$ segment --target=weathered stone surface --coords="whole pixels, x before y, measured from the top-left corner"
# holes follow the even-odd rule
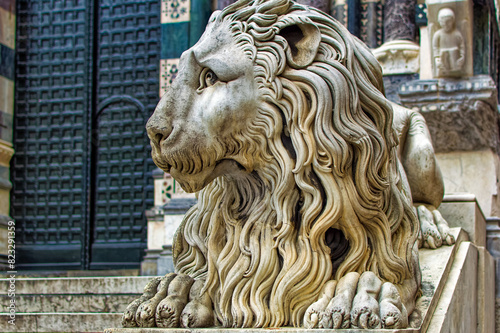
[[[437,333],[454,332],[475,332],[477,327],[477,270],[478,252],[476,247],[470,241],[461,243],[454,260],[440,299],[432,316],[427,332]]]
[[[468,233],[470,240],[478,247],[486,247],[486,220],[478,205],[474,195],[466,194],[449,194],[444,197],[443,204],[438,208],[442,215],[447,221],[450,227],[459,227]]]
[[[299,0],[296,2],[303,4],[319,9],[326,13],[329,13],[330,11],[330,1],[328,0]]]
[[[109,327],[110,325],[119,326],[121,319],[121,314],[103,313],[52,313],[34,314],[16,313],[15,326],[8,323],[9,316],[0,313],[0,327],[3,332],[102,332],[105,327]]]
[[[415,17],[415,8],[417,1],[415,0],[386,0],[384,8],[384,43],[395,40],[409,40],[414,41],[416,32]]]
[[[461,228],[453,228],[452,231],[456,241],[455,245],[443,247],[437,250],[427,249],[419,249],[419,258],[422,275],[422,295],[417,301],[417,307],[422,315],[422,319],[421,332],[434,333],[428,327],[432,319],[432,316],[436,308],[446,284],[455,257],[461,243],[469,240],[467,235]]]
[[[414,42],[401,40],[397,40],[385,43],[380,47],[374,50],[373,53],[381,65],[384,75],[409,74],[419,73],[420,63],[419,55],[420,51],[420,46]]]
[[[16,295],[36,295],[47,294],[52,295],[67,294],[69,290],[73,291],[77,291],[82,294],[141,294],[144,286],[151,278],[145,276],[137,277],[133,277],[127,276],[125,277],[112,277],[90,278],[16,278]],[[0,279],[0,295],[7,295],[9,279]]]
[[[495,298],[492,291],[495,290],[495,262],[493,258],[486,248],[482,247],[478,247],[478,264],[477,269],[478,279],[477,312],[478,316],[477,325],[477,333],[491,333],[495,332]]]
[[[67,295],[16,295],[16,311],[22,313],[36,313],[59,312],[67,313],[90,312],[117,313],[123,313],[127,305],[135,299],[138,294],[128,295],[87,295],[74,293],[70,294],[68,289]],[[4,309],[8,308],[11,298],[5,295],[0,295],[0,306]]]
[[[490,150],[485,150],[481,151],[467,151],[440,153],[436,155],[441,169],[446,190],[449,193],[470,193],[475,196],[481,210],[486,217],[500,215],[499,184],[497,180],[500,176],[500,163],[498,155]]]
[[[159,275],[158,272],[158,259],[161,252],[161,250],[155,249],[151,250],[146,250],[146,254],[142,262],[141,263],[141,275],[151,276],[154,275]]]

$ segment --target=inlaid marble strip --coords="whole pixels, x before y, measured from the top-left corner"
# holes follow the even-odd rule
[[[208,0],[191,0],[191,15],[189,31],[189,47],[193,46],[199,39],[203,33],[205,29],[209,19],[212,13],[212,1]]]
[[[175,76],[179,58],[183,51],[187,49],[189,45],[189,25],[191,17],[191,0],[161,0],[161,49],[160,72],[160,86],[159,97],[163,95]]]
[[[14,106],[14,81],[13,81],[2,76],[0,76],[0,110],[9,114],[13,114]]]
[[[361,29],[360,36],[363,41],[371,48],[376,48],[382,44],[383,14],[381,1],[377,0],[361,0]]]
[[[348,5],[346,1],[347,0],[339,0],[332,2],[332,4],[330,13],[332,17],[333,17],[340,22],[346,27],[348,26]]]
[[[181,22],[177,23],[172,23],[162,24],[161,29],[161,59],[168,59],[179,58],[182,53],[189,47],[189,22]]]

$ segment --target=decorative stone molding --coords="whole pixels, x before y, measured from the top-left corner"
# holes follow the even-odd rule
[[[380,47],[372,51],[382,67],[384,75],[405,74],[419,73],[419,58],[420,46],[414,42],[403,40],[396,40],[385,43]]]
[[[408,108],[421,112],[426,119],[433,141],[435,152],[470,151],[488,149],[498,152],[498,117],[496,87],[490,76],[476,76],[465,79],[445,79],[417,80],[403,83],[399,92],[401,103]]]

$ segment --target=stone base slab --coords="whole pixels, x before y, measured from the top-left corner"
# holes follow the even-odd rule
[[[309,329],[286,327],[280,328],[247,329],[222,328],[189,329],[144,328],[116,328],[106,329],[103,333],[161,333],[159,332],[168,333],[214,333],[218,332],[231,333],[259,333],[266,332],[289,333],[329,333],[336,332],[359,333],[376,333],[380,332],[403,333],[419,333],[420,329],[400,329],[390,330],[386,329],[382,330],[348,329],[337,330],[331,329]]]

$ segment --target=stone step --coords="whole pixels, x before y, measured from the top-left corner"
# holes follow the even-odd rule
[[[4,313],[0,313],[0,328],[1,332],[87,332],[102,332],[109,327],[117,327],[121,326],[121,314],[115,313],[25,313],[16,313],[14,325],[9,323],[10,318],[8,314]]]
[[[102,295],[117,294],[142,294],[144,287],[152,277],[144,276],[122,276],[120,277],[71,277],[49,278],[15,278],[15,291],[16,295],[56,295],[79,294],[98,294]],[[0,279],[0,295],[7,295],[11,281],[8,277]]]
[[[15,299],[17,312],[28,313],[60,312],[83,313],[99,312],[108,313],[123,313],[127,305],[139,296],[138,294],[121,295],[115,294],[111,295],[71,294],[65,295],[16,295]],[[6,295],[0,295],[0,308],[5,309],[10,305],[11,298]]]

